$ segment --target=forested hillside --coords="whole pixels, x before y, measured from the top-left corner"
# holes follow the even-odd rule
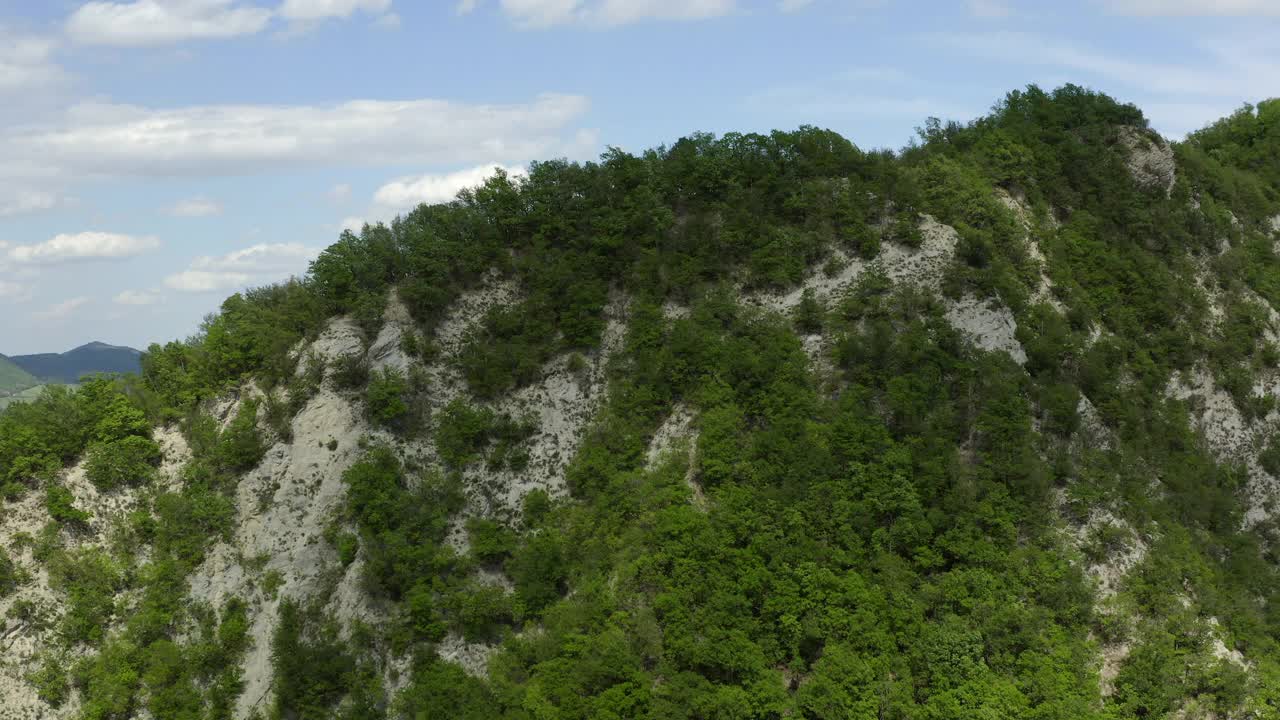
[[[63,353],[49,353],[14,356],[8,359],[35,377],[51,382],[76,383],[84,376],[102,373],[137,373],[140,369],[140,352],[132,348],[108,345],[100,342],[92,342]]]
[[[191,340],[150,347],[138,375],[58,389],[0,414],[1,717],[134,718],[1021,718],[1280,718],[1280,528],[1273,513],[1280,482],[1280,101],[1261,102],[1170,146],[1134,107],[1071,85],[1014,92],[968,125],[929,120],[902,151],[865,151],[830,130],[692,136],[636,156],[614,149],[593,163],[538,162],[521,179],[499,174],[455,199],[337,239],[300,279],[231,296]]]

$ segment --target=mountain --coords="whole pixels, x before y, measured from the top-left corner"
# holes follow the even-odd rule
[[[0,395],[8,395],[39,384],[37,379],[7,358],[0,356]]]
[[[5,710],[16,717],[531,718],[832,718],[1105,720],[1280,717],[1280,136],[1280,101],[1260,102],[1174,144],[1152,131],[1139,108],[1073,85],[1012,92],[971,124],[926,121],[918,141],[898,152],[862,150],[832,130],[690,136],[637,155],[613,148],[595,163],[535,162],[521,178],[500,173],[455,200],[340,236],[301,278],[231,296],[191,340],[150,347],[143,375],[56,390],[0,415],[0,613],[7,648],[0,678]]]
[[[141,352],[129,347],[109,345],[101,342],[91,342],[59,355],[54,353],[11,356],[9,360],[32,375],[45,381],[69,383],[76,383],[85,375],[100,373],[136,373],[140,371]]]

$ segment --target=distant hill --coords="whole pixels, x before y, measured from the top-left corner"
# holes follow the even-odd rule
[[[12,356],[9,360],[30,375],[43,381],[74,383],[85,375],[97,373],[124,373],[139,372],[141,351],[129,347],[109,345],[101,342],[92,342],[61,354],[52,353]]]
[[[0,355],[0,396],[9,395],[39,384],[37,379],[21,367],[4,357]]]

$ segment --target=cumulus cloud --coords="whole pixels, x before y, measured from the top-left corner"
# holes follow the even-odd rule
[[[41,311],[34,312],[32,316],[35,320],[46,322],[59,322],[68,319],[77,310],[90,302],[90,298],[84,297],[75,297],[53,305]]]
[[[478,186],[500,169],[513,176],[525,174],[525,169],[518,167],[506,167],[495,164],[489,164],[445,174],[429,174],[397,179],[381,186],[375,193],[374,200],[377,205],[390,210],[400,210],[412,208],[422,203],[432,204],[450,202],[463,189]]]
[[[317,21],[332,18],[348,18],[359,11],[377,15],[385,13],[390,10],[392,0],[285,0],[278,11],[281,16],[289,20],[300,21]]]
[[[545,94],[525,104],[487,105],[428,99],[397,101],[362,100],[327,106],[279,106],[217,105],[158,110],[125,105],[83,104],[68,111],[63,121],[37,127],[17,128],[0,138],[0,159],[67,176],[192,176],[234,174],[328,164],[443,164],[473,161],[478,156],[508,161],[561,153],[571,141],[563,137],[564,128],[587,112],[589,102],[581,96]]]
[[[118,294],[114,297],[113,302],[118,305],[135,306],[144,306],[154,304],[159,300],[159,296],[155,292],[145,291],[127,290]]]
[[[186,270],[164,278],[164,286],[182,292],[207,292],[224,291],[242,288],[251,284],[268,282],[302,274],[318,253],[316,249],[295,243],[278,244],[259,244],[221,256],[203,256],[195,259]]]
[[[272,10],[230,0],[135,0],[131,2],[113,2],[97,1],[84,4],[69,17],[66,24],[67,33],[75,41],[83,44],[139,47],[169,44],[189,40],[222,39],[255,34],[265,29],[272,18]]]
[[[692,21],[727,15],[736,8],[737,0],[500,0],[500,6],[505,16],[518,25],[527,28],[543,28],[567,24],[579,24],[603,27],[614,27],[649,20]],[[463,14],[473,11],[479,3],[474,0],[463,0],[457,6],[457,12]],[[781,5],[795,4],[796,0],[782,0]]]
[[[66,73],[51,59],[56,44],[49,38],[11,33],[0,27],[0,93],[44,89],[63,80]]]
[[[58,205],[58,197],[52,193],[33,190],[17,190],[9,197],[0,196],[0,217],[10,216],[52,209]]]
[[[219,215],[223,210],[221,203],[205,198],[197,197],[181,201],[168,209],[168,214],[178,217],[205,217]]]
[[[84,232],[76,234],[60,234],[43,243],[28,245],[18,245],[8,249],[7,255],[14,263],[44,265],[87,260],[120,259],[136,256],[160,246],[159,240],[151,236],[142,237],[102,232]]]
[[[1110,0],[1104,5],[1113,12],[1143,16],[1265,16],[1280,17],[1280,4],[1273,0]]]

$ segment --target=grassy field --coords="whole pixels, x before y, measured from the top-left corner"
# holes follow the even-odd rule
[[[2,410],[12,403],[34,400],[38,397],[45,386],[43,385],[38,385],[8,396],[0,396],[0,410]]]

